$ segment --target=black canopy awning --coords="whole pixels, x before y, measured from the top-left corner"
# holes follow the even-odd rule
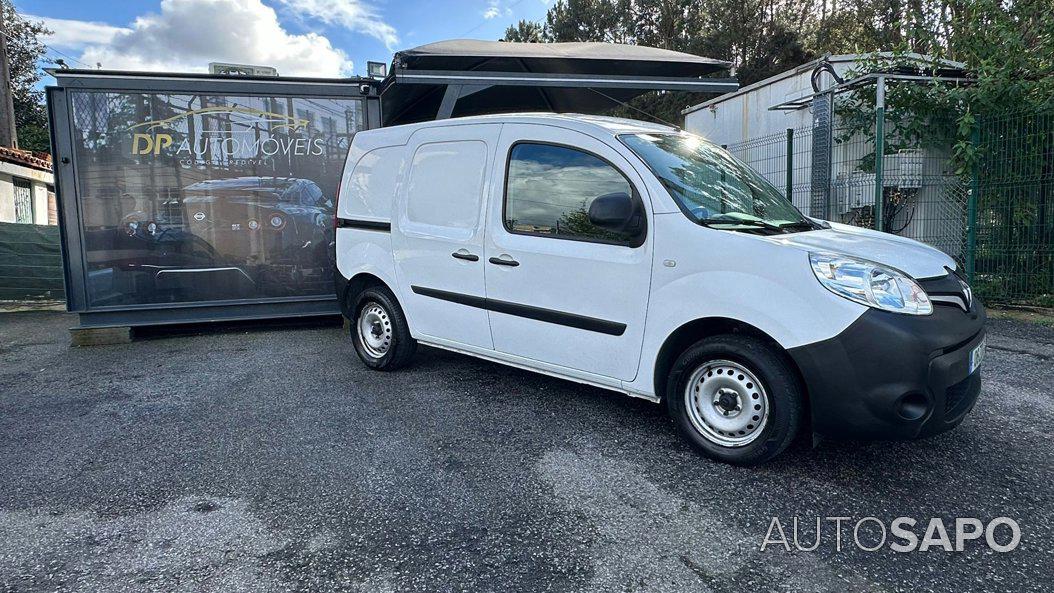
[[[722,93],[735,90],[739,85],[732,79],[711,77],[730,68],[730,63],[684,53],[650,47],[604,43],[520,43],[453,39],[399,52],[394,57],[392,71],[382,86],[382,102],[385,125],[391,125],[449,117],[518,111],[595,112],[605,110],[650,90],[679,90],[709,93]]]

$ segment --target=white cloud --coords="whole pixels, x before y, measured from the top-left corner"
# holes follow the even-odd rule
[[[128,28],[113,26],[105,23],[26,15],[26,19],[32,21],[43,21],[45,26],[53,32],[43,40],[51,46],[67,49],[81,49],[87,45],[102,44],[110,43],[117,34],[131,32]]]
[[[399,38],[396,29],[383,20],[372,6],[360,0],[276,0],[290,9],[293,14],[302,18],[306,17],[323,22],[328,25],[338,25],[354,31],[368,35],[382,41],[391,52],[398,48]]]
[[[496,18],[502,14],[499,4],[498,0],[490,0],[487,9],[482,13],[484,18],[488,20]]]
[[[320,76],[344,76],[352,74],[352,65],[345,53],[332,45],[326,37],[315,33],[293,34],[283,29],[274,10],[258,0],[162,0],[159,13],[140,15],[127,29],[82,21],[54,20],[55,38],[67,37],[67,43],[80,43],[83,48],[80,60],[90,64],[100,62],[105,69],[200,72],[206,71],[208,63],[213,61],[275,66],[281,75]]]
[[[488,5],[486,9],[482,14],[484,19],[489,20],[496,18],[503,15],[508,16],[512,16],[512,11],[510,7],[502,8],[500,0],[488,0]]]

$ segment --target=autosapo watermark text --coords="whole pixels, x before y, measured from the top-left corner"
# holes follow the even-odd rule
[[[814,551],[822,547],[839,551],[848,546],[867,552],[876,552],[885,548],[899,553],[937,551],[962,552],[972,546],[985,546],[999,553],[1010,552],[1017,548],[1021,539],[1021,529],[1016,521],[1007,517],[997,517],[987,521],[971,517],[948,519],[937,518],[919,519],[908,517],[898,517],[887,522],[876,517],[857,518],[837,516],[802,519],[797,516],[782,520],[778,517],[772,517],[759,549],[763,552],[773,548],[788,551]]]

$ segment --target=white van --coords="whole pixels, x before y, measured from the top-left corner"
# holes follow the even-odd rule
[[[980,389],[979,367],[985,350],[985,312],[948,255],[913,240],[805,217],[762,177],[712,143],[673,128],[630,120],[577,115],[525,114],[458,118],[358,132],[354,137],[342,178],[336,217],[337,293],[359,357],[371,368],[390,371],[408,364],[417,342],[665,403],[680,433],[701,452],[725,462],[754,465],[779,455],[798,434],[874,439],[923,437],[955,427],[972,408]]]

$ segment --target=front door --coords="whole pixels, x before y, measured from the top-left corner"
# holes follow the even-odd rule
[[[467,345],[489,349],[493,347],[486,310],[478,305],[485,297],[483,247],[483,207],[489,178],[486,174],[498,139],[500,124],[454,125],[417,131],[410,139],[408,169],[396,202],[392,238],[401,300],[414,333],[443,343]]]
[[[489,229],[486,239],[486,288],[494,346],[498,351],[605,377],[628,381],[636,377],[651,279],[652,242],[648,238],[647,198],[642,180],[620,153],[591,136],[557,127],[526,124],[505,125],[502,130],[492,197],[488,210]],[[635,202],[639,219],[624,232],[601,228],[591,222],[590,206],[597,197],[628,193]]]

